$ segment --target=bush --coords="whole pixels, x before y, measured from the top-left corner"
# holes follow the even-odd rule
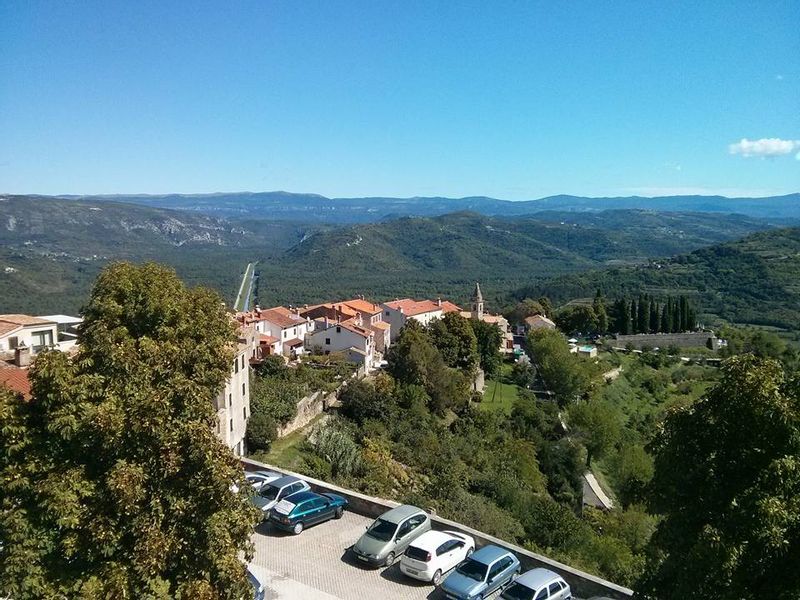
[[[269,413],[263,412],[253,412],[247,422],[246,441],[249,453],[268,450],[271,444],[277,437],[277,424],[274,418]]]

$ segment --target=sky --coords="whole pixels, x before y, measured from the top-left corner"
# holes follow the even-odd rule
[[[195,193],[286,190],[331,196],[485,196],[524,200],[562,193],[591,196],[697,194],[761,196],[800,192],[800,0],[655,2],[617,0],[612,2],[358,1],[149,2],[0,0],[0,192],[55,194],[132,193]]]

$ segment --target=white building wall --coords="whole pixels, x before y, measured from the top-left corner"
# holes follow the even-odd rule
[[[58,338],[57,325],[53,323],[51,324],[28,325],[19,330],[10,333],[0,337],[0,352],[13,352],[16,347],[24,344],[30,349],[32,354],[35,354],[38,350],[37,346],[43,341],[51,346],[58,347]]]
[[[365,337],[350,330],[345,327],[333,323],[326,329],[322,328],[318,329],[306,337],[306,347],[310,350],[315,347],[321,348],[323,352],[332,352],[345,351],[351,348],[356,348],[367,354],[367,362],[371,364],[374,357],[374,335]]]
[[[249,348],[240,346],[235,357],[230,376],[223,389],[216,400],[217,416],[217,434],[221,440],[239,456],[246,455],[245,439],[247,423],[250,415],[250,383]]]

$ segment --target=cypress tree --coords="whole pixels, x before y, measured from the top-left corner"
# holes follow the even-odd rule
[[[672,300],[672,323],[671,332],[677,332],[681,330],[680,302],[677,300]]]
[[[658,303],[653,299],[650,305],[650,319],[649,328],[651,333],[657,333],[659,330],[659,322],[660,316]]]
[[[631,333],[638,333],[638,311],[636,299],[632,297],[631,302],[630,316],[631,322],[630,329]]]
[[[648,333],[649,329],[649,316],[650,310],[649,297],[646,295],[640,295],[638,304],[637,323],[637,333]]]
[[[668,333],[671,328],[671,322],[670,301],[669,297],[668,297],[662,308],[660,323],[660,327],[659,331],[663,333]]]

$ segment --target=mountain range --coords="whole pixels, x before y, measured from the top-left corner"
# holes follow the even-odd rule
[[[737,213],[753,217],[777,220],[800,219],[800,193],[762,198],[688,195],[684,196],[644,197],[602,197],[594,198],[565,195],[559,195],[525,201],[510,201],[480,196],[460,198],[430,197],[396,198],[389,197],[329,198],[321,195],[280,192],[245,192],[202,194],[67,196],[58,196],[62,199],[78,199],[90,201],[112,201],[139,204],[153,207],[188,210],[221,216],[309,222],[346,223],[373,222],[404,216],[432,216],[461,211],[472,211],[491,216],[513,216],[526,215],[548,210],[580,212],[620,209],[641,209],[665,212],[692,212]]]

